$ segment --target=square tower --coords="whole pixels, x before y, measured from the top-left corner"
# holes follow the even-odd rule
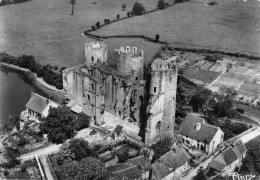
[[[155,59],[152,64],[150,68],[151,69],[150,94],[149,104],[147,108],[148,117],[147,122],[145,139],[145,143],[148,144],[152,143],[155,140],[164,136],[168,136],[173,137],[174,135],[174,128],[175,116],[176,102],[177,80],[177,65],[176,61],[177,57],[173,56],[174,57],[168,57],[160,59]]]
[[[107,63],[107,45],[103,43],[105,42],[100,41],[98,42],[94,42],[86,43],[85,46],[85,63],[88,65],[99,63],[100,64],[106,65]]]

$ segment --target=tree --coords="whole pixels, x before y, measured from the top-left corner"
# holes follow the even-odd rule
[[[99,21],[95,24],[97,29],[98,28],[100,27],[100,22]]]
[[[94,29],[95,31],[96,27],[92,25],[91,27],[93,31]]]
[[[75,179],[79,180],[94,179],[105,179],[106,175],[106,169],[104,164],[100,159],[93,157],[87,157],[89,158],[85,158],[78,162],[79,161],[75,161],[67,163],[61,166],[56,169],[59,179]]]
[[[207,180],[207,178],[205,174],[205,171],[202,166],[198,169],[197,174],[194,178],[194,180]]]
[[[156,34],[155,39],[156,42],[158,42],[158,39],[159,41],[160,35],[158,34]]]
[[[201,86],[199,86],[195,91],[193,96],[191,97],[190,104],[192,106],[193,110],[198,112],[199,111],[203,109],[203,106],[210,97],[211,95],[211,91]]]
[[[7,147],[6,146],[5,151],[3,155],[4,157],[7,161],[7,162],[2,164],[2,167],[7,168],[11,168],[15,166],[20,163],[20,162],[19,158],[20,154],[18,150],[11,147]]]
[[[120,19],[120,15],[118,13],[116,18],[117,18],[118,21]]]
[[[164,0],[159,0],[157,6],[159,9],[165,9],[166,5]]]
[[[130,17],[131,13],[129,12],[127,12],[127,17]]]
[[[126,4],[122,4],[122,6],[121,6],[123,11],[125,11],[126,7]]]
[[[82,129],[87,128],[89,127],[90,121],[91,120],[89,116],[82,112],[76,116],[75,119],[75,130],[78,131]]]
[[[75,160],[79,161],[80,160],[87,157],[92,156],[94,156],[94,153],[91,151],[87,141],[86,141],[83,139],[72,139],[70,142],[69,149],[71,149],[71,152],[75,154]]]
[[[171,138],[167,137],[166,137],[162,139],[161,139],[151,146],[151,147],[154,151],[153,162],[155,161],[170,150],[173,144],[173,140]]]
[[[134,3],[132,11],[134,15],[143,15],[141,14],[145,13],[145,8],[141,3],[137,2],[135,2],[135,5]]]
[[[74,15],[74,8],[76,1],[77,0],[70,0],[70,4],[72,5],[72,11],[71,15]]]
[[[50,108],[48,117],[42,119],[42,122],[39,127],[42,132],[42,133],[46,133],[50,142],[58,144],[62,143],[66,140],[72,138],[74,135],[74,127],[75,121],[74,123],[75,116],[68,107],[60,107],[56,108]]]

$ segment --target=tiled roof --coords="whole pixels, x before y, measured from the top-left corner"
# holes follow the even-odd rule
[[[220,172],[227,166],[234,162],[243,155],[246,151],[245,145],[243,144],[241,140],[239,140],[235,142],[233,146],[230,146],[224,150],[224,151],[219,154],[209,163],[209,167],[213,168],[214,169],[219,171]]]
[[[238,150],[240,153],[241,154],[245,154],[247,150],[245,145],[244,144],[241,140],[239,140],[235,142],[234,145]]]
[[[34,93],[28,102],[27,101],[26,108],[31,110],[33,111],[41,114],[46,107],[47,107],[48,103],[48,99],[41,96],[35,93]]]
[[[220,172],[226,167],[226,163],[220,153],[219,155],[214,158],[209,164],[209,168],[210,167]]]
[[[207,144],[209,144],[212,140],[219,129],[219,128],[212,126],[208,124],[204,123],[204,119],[192,114],[188,114],[185,118],[184,122],[181,124],[180,133],[181,135],[186,136],[192,139],[199,141],[204,142]],[[196,130],[196,125],[197,123],[201,123],[201,128],[198,130]]]
[[[163,178],[172,172],[173,172],[178,168],[185,164],[191,158],[187,152],[183,148],[176,146],[177,147],[173,150],[171,150],[159,158],[152,166],[153,173],[157,176],[157,178],[161,179]]]
[[[110,180],[120,180],[125,178],[126,179],[137,179],[141,177],[142,175],[142,171],[147,171],[150,169],[151,165],[151,164],[148,160],[147,161],[143,155],[135,158],[129,159],[128,162],[124,163],[119,163],[109,167],[107,167],[107,171],[110,175]]]
[[[238,158],[235,152],[232,147],[228,147],[227,149],[223,151],[222,155],[227,165],[231,164],[232,163],[238,159]]]

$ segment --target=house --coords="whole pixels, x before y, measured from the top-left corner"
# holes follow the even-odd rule
[[[60,105],[55,102],[51,101],[51,100],[39,95],[40,94],[33,93],[29,101],[27,102],[26,107],[26,112],[29,117],[47,117],[49,112],[49,109],[52,107],[57,107]]]
[[[218,127],[215,127],[211,125],[207,124],[206,124],[204,119],[196,115],[192,114],[188,114],[181,125],[180,130],[180,134],[182,137],[183,144],[188,146],[191,147],[195,147],[199,150],[208,154],[212,154],[219,146],[223,141],[224,135],[223,131]]]
[[[130,159],[125,163],[119,163],[106,168],[109,175],[108,179],[111,180],[133,179],[140,180],[147,180],[149,177],[149,172],[151,168],[151,163],[143,156],[145,155],[143,155]]]
[[[167,180],[178,179],[178,177],[189,170],[190,168],[188,162],[191,158],[184,148],[177,146],[174,147],[174,148],[162,156],[156,161],[152,165],[152,180]]]
[[[209,164],[209,167],[213,169],[215,172],[220,173],[223,177],[234,171],[237,166],[238,168],[242,166],[242,161],[245,157],[247,149],[241,140],[239,140],[237,141],[227,148],[222,152],[221,152],[215,157],[212,160]]]

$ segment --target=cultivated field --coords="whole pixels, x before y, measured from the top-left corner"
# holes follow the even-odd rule
[[[84,43],[87,41],[93,41],[82,36],[83,32],[88,29],[98,21],[102,23],[105,18],[112,20],[115,19],[118,13],[122,17],[126,16],[127,11],[129,11],[136,0],[80,0],[76,0],[75,11],[75,15],[70,15],[71,11],[71,6],[67,0],[34,0],[24,3],[0,7],[0,52],[5,51],[15,55],[28,54],[36,55],[38,61],[43,64],[48,64],[68,67],[74,65],[84,62]],[[137,40],[128,40],[124,41],[115,39],[117,40],[108,40],[107,42],[109,50],[110,50],[121,45],[127,45],[126,42],[130,42],[130,45],[139,47],[143,46],[145,51],[155,54],[155,49],[160,46],[149,42]],[[157,0],[138,0],[143,3],[147,10],[156,8]],[[121,11],[121,4],[126,3],[126,11]],[[94,1],[98,4],[92,4]]]
[[[218,0],[218,5],[210,6],[205,5],[203,1],[195,0],[190,0],[192,1],[179,4],[171,7],[164,10],[128,19],[115,23],[109,25],[94,32],[93,34],[100,35],[125,35],[134,34],[143,35],[151,37],[155,37],[156,33],[160,34],[160,40],[169,42],[174,46],[182,46],[196,48],[202,48],[235,52],[239,52],[259,56],[260,54],[259,48],[260,46],[260,11],[259,2],[254,0],[247,1],[245,2],[241,0]]]

